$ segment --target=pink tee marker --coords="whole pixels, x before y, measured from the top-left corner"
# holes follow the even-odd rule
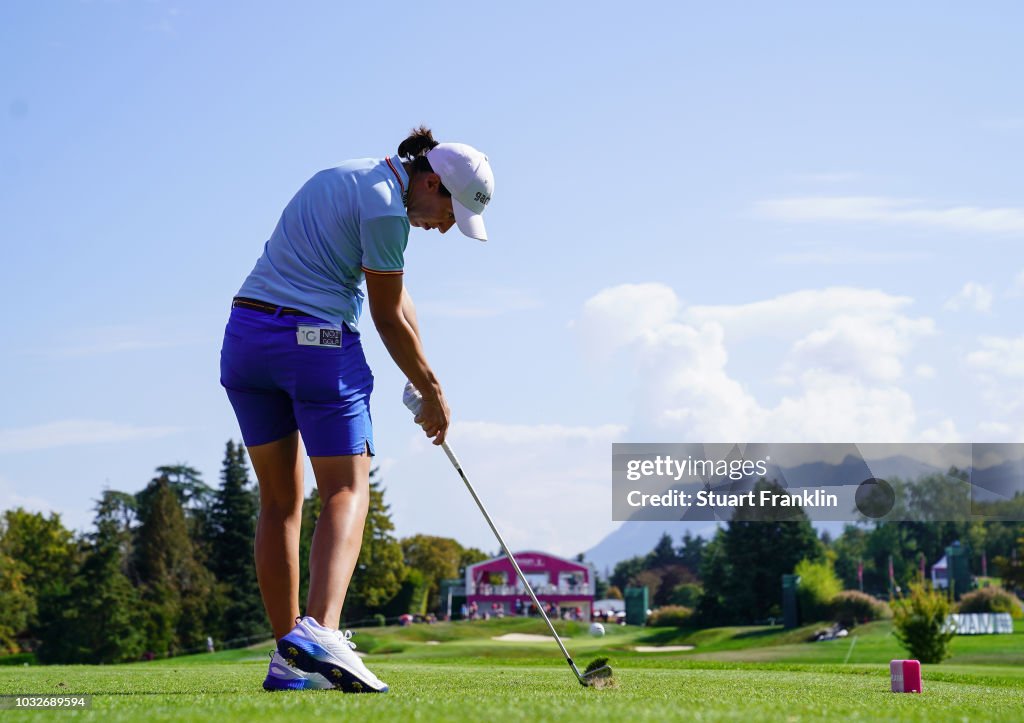
[[[892,693],[922,693],[922,687],[921,666],[918,660],[892,660],[890,666]]]

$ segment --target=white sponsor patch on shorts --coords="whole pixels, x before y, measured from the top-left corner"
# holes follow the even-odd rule
[[[297,340],[299,345],[328,347],[339,348],[342,346],[342,331],[340,326],[324,325],[299,325],[297,331]]]

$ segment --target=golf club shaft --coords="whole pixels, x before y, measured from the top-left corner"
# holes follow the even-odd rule
[[[579,678],[580,675],[563,643],[555,630],[553,625],[511,552],[507,546],[478,495],[464,472],[458,459],[448,444],[444,441],[442,448],[458,472],[464,483],[490,527],[505,554],[511,563],[537,609],[540,613],[570,666]]]

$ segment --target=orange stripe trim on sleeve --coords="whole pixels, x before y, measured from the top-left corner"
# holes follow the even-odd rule
[[[381,275],[400,275],[404,274],[404,269],[386,271],[370,269],[364,266],[362,269],[365,273],[369,273]]]

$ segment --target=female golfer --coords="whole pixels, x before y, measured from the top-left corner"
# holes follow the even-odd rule
[[[264,685],[266,689],[336,688],[350,692],[385,692],[388,688],[358,659],[348,633],[338,631],[342,607],[360,548],[368,505],[370,458],[374,453],[369,401],[374,381],[361,348],[359,322],[364,295],[359,286],[365,280],[372,321],[395,363],[423,395],[423,408],[416,420],[435,444],[443,443],[451,416],[442,389],[423,353],[413,303],[403,286],[404,254],[411,226],[446,233],[454,224],[468,237],[487,240],[481,215],[493,192],[493,176],[487,157],[469,145],[436,142],[428,129],[420,127],[399,145],[396,157],[354,160],[314,175],[289,202],[255,266],[234,299],[221,354],[221,380],[233,407],[259,483],[260,509],[255,542],[255,563],[263,601],[278,643]],[[300,435],[311,461],[323,509],[312,540],[307,615],[299,620],[299,547],[304,465],[299,450]]]

